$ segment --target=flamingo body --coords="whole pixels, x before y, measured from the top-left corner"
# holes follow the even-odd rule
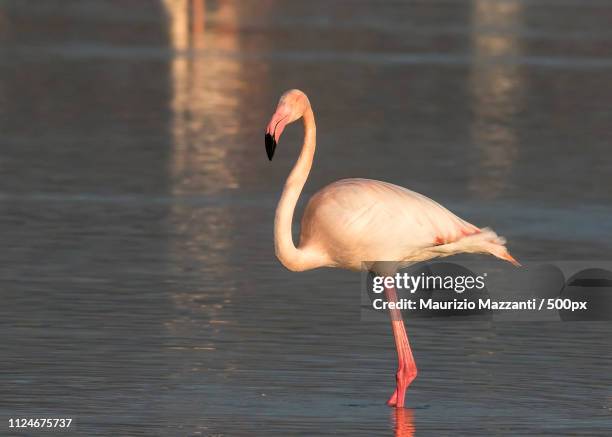
[[[415,262],[449,254],[439,247],[481,232],[479,228],[458,217],[436,202],[418,193],[390,183],[375,180],[354,178],[340,180],[325,187],[314,195],[307,204],[301,223],[300,248],[326,254],[330,261],[330,267],[339,267],[360,271],[364,261],[388,261]]]

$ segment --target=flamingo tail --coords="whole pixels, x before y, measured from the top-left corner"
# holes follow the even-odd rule
[[[522,265],[510,254],[505,246],[506,241],[503,237],[499,236],[492,230],[488,228],[483,228],[480,232],[466,236],[452,243],[438,246],[435,246],[436,249],[445,253],[443,256],[461,253],[481,253],[490,254],[496,257],[509,262],[516,266]]]

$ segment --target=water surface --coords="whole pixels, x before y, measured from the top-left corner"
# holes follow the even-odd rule
[[[389,325],[360,320],[360,275],[341,271],[286,272],[274,258],[272,239],[274,207],[296,154],[301,129],[289,127],[271,164],[265,156],[262,133],[281,91],[296,86],[308,92],[317,118],[319,147],[304,199],[329,182],[345,177],[368,177],[395,182],[435,198],[474,223],[491,226],[507,238],[516,258],[535,261],[612,259],[611,108],[612,38],[609,2],[595,0],[382,2],[373,1],[215,1],[190,2],[45,2],[33,7],[17,1],[0,2],[0,245],[2,353],[0,380],[2,421],[9,417],[73,416],[77,435],[556,435],[609,435],[612,428],[611,325],[603,323],[407,323],[420,372],[407,395],[407,410],[399,413],[383,405],[394,388],[395,354]]]

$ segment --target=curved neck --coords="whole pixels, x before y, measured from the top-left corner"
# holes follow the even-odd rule
[[[283,265],[291,270],[298,271],[310,268],[307,254],[294,245],[292,235],[292,220],[295,207],[309,174],[312,164],[316,146],[316,129],[313,112],[309,104],[303,115],[304,129],[304,140],[300,155],[285,183],[284,189],[276,210],[274,230],[275,251],[277,256]]]

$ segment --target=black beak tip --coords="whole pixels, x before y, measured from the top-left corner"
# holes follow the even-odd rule
[[[273,157],[277,143],[273,136],[269,133],[265,133],[265,142],[266,152],[269,159],[271,161]]]

